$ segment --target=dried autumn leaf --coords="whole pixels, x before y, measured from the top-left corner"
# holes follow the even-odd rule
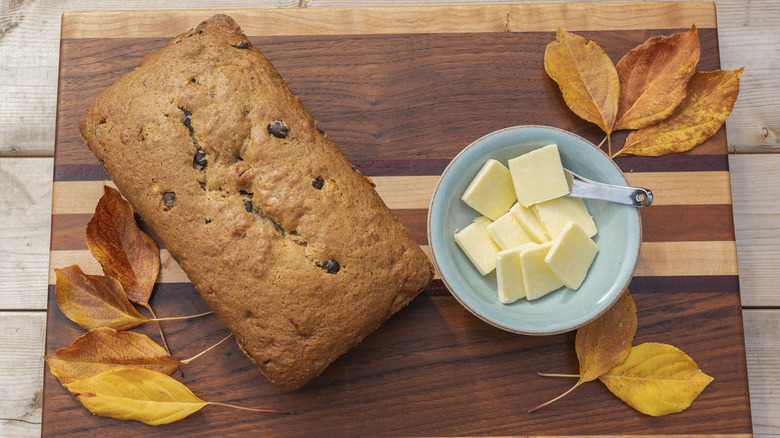
[[[160,270],[160,258],[159,249],[154,241],[137,226],[131,206],[125,201],[117,190],[104,185],[104,194],[99,201],[94,214],[87,226],[86,237],[88,247],[103,268],[105,274],[118,280],[122,285],[127,296],[131,301],[148,307],[148,302]]]
[[[594,321],[578,329],[575,342],[575,347],[580,367],[580,378],[578,385],[585,382],[594,380],[623,361],[629,353],[637,327],[637,312],[635,304],[627,289],[621,298],[603,315]]]
[[[669,118],[655,125],[631,132],[625,142],[625,147],[614,155],[627,154],[646,156],[658,156],[687,151],[702,143],[715,134],[729,116],[739,93],[740,78],[744,69],[733,71],[720,70],[712,72],[697,72],[690,80],[686,97]]]
[[[184,385],[165,374],[138,368],[122,368],[124,369],[109,370],[88,378],[72,382],[64,386],[93,414],[124,420],[136,420],[151,425],[167,424],[185,418],[209,404],[196,396]]]
[[[174,372],[183,362],[169,355],[165,349],[146,335],[130,332],[118,332],[111,328],[104,327],[91,330],[67,347],[61,348],[54,353],[45,357],[51,371],[59,380],[63,384],[90,377],[111,369],[122,368],[142,368],[167,374]]]
[[[682,351],[671,345],[658,343],[646,343],[634,346],[625,361],[599,378],[611,392],[638,411],[653,416],[660,416],[680,412],[688,408],[691,404],[713,379],[701,371],[693,360]]]
[[[56,278],[55,297],[59,307],[66,317],[88,330],[101,327],[109,327],[119,330],[128,330],[150,320],[140,314],[127,299],[120,283],[111,277],[84,274],[78,265],[72,265],[65,268],[55,270]]]
[[[295,412],[273,409],[247,408],[225,403],[203,401],[192,393],[186,386],[165,374],[141,368],[121,368],[102,372],[97,375],[69,383],[65,387],[93,414],[124,420],[135,420],[151,425],[159,425],[171,423],[183,419],[207,405],[215,405],[256,412],[291,414]]]
[[[692,26],[688,32],[676,34],[670,37],[660,36],[652,38],[627,53],[618,63],[616,67],[620,82],[620,98],[618,104],[617,121],[613,130],[644,128],[666,119],[685,98],[687,85],[694,72],[700,57],[701,49],[696,27]]]
[[[607,54],[593,41],[588,42],[582,37],[565,31],[559,28],[557,32],[557,41],[549,44],[545,50],[544,63],[546,72],[559,85],[564,99],[569,108],[578,116],[597,125],[608,135],[612,132],[616,117],[620,92],[620,84],[615,66]]]
[[[629,353],[637,325],[637,314],[635,304],[627,289],[618,301],[606,312],[594,321],[578,329],[575,342],[575,346],[580,368],[579,380],[568,390],[559,396],[545,403],[530,409],[529,412],[533,412],[563,397],[585,382],[594,380],[623,361]]]

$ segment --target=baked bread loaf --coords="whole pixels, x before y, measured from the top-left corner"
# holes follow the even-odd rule
[[[105,167],[108,175],[185,271],[210,308],[235,335],[239,345],[275,386],[288,391],[301,387],[415,297],[433,279],[432,263],[375,192],[369,179],[360,174],[321,129],[265,56],[251,44],[231,17],[218,14],[166,44],[98,96],[84,114],[79,127],[84,141]]]

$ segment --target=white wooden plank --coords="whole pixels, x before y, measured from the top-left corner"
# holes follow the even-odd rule
[[[780,184],[780,154],[750,154],[748,155],[729,155],[729,161],[731,173],[733,206],[742,302],[743,306],[780,306],[780,296],[777,292],[777,285],[780,281],[780,271],[777,264],[780,259],[780,197],[773,193]]]
[[[53,158],[5,158],[0,158],[0,243],[0,310],[21,309],[45,309],[48,272],[48,254],[50,233],[53,163]]]
[[[780,309],[772,309],[752,310],[748,309],[743,311],[744,324],[751,405],[754,433],[756,437],[780,436],[780,377],[780,343],[776,340],[780,330]]]
[[[0,437],[23,437],[40,436],[42,412],[42,397],[43,359],[45,340],[45,312],[0,312],[0,332],[4,334],[0,339],[0,398]]]

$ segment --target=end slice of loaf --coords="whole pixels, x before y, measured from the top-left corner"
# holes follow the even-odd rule
[[[189,32],[173,39],[100,94],[84,114],[79,127],[84,141],[104,166],[111,179],[179,263],[212,310],[235,335],[239,345],[273,384],[288,392],[302,386],[412,300],[432,280],[433,270],[428,258],[376,193],[369,180],[357,171],[329,138],[269,62],[228,15],[216,15]]]

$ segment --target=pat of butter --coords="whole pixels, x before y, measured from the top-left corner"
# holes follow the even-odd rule
[[[570,190],[563,169],[557,145],[551,144],[509,160],[508,163],[517,199],[525,207],[560,197],[568,194]]]
[[[546,231],[549,238],[554,239],[560,236],[568,222],[575,222],[582,228],[589,237],[594,236],[597,232],[596,226],[585,205],[581,198],[571,197],[562,197],[534,205],[532,208],[539,221]]]
[[[525,250],[520,253],[520,261],[526,298],[529,300],[537,299],[563,286],[563,282],[558,277],[549,267],[545,261],[547,255],[554,242],[546,242]]]
[[[461,199],[468,205],[491,220],[495,220],[502,216],[509,209],[516,199],[510,171],[495,159],[489,159],[483,166],[468,186]]]
[[[576,291],[581,285],[598,251],[598,246],[586,233],[580,226],[573,222],[568,222],[560,236],[554,241],[544,261],[563,283],[567,287]]]
[[[494,241],[502,250],[506,250],[515,247],[529,243],[535,242],[535,240],[523,227],[519,222],[511,213],[507,212],[487,227],[487,230],[490,236]]]
[[[526,244],[499,252],[496,258],[496,272],[498,288],[498,298],[501,303],[508,304],[525,297],[525,288],[523,282],[523,272],[520,265],[520,253],[527,249],[537,246],[539,244],[533,243],[526,243]]]
[[[454,240],[472,263],[482,275],[486,275],[495,269],[496,265],[496,257],[500,249],[488,234],[487,228],[491,221],[483,215],[474,219],[472,223],[454,234]]]
[[[510,212],[518,221],[532,238],[538,243],[542,243],[548,241],[549,239],[545,230],[541,225],[535,214],[531,209],[524,207],[518,203],[514,203],[516,204],[510,208]]]

